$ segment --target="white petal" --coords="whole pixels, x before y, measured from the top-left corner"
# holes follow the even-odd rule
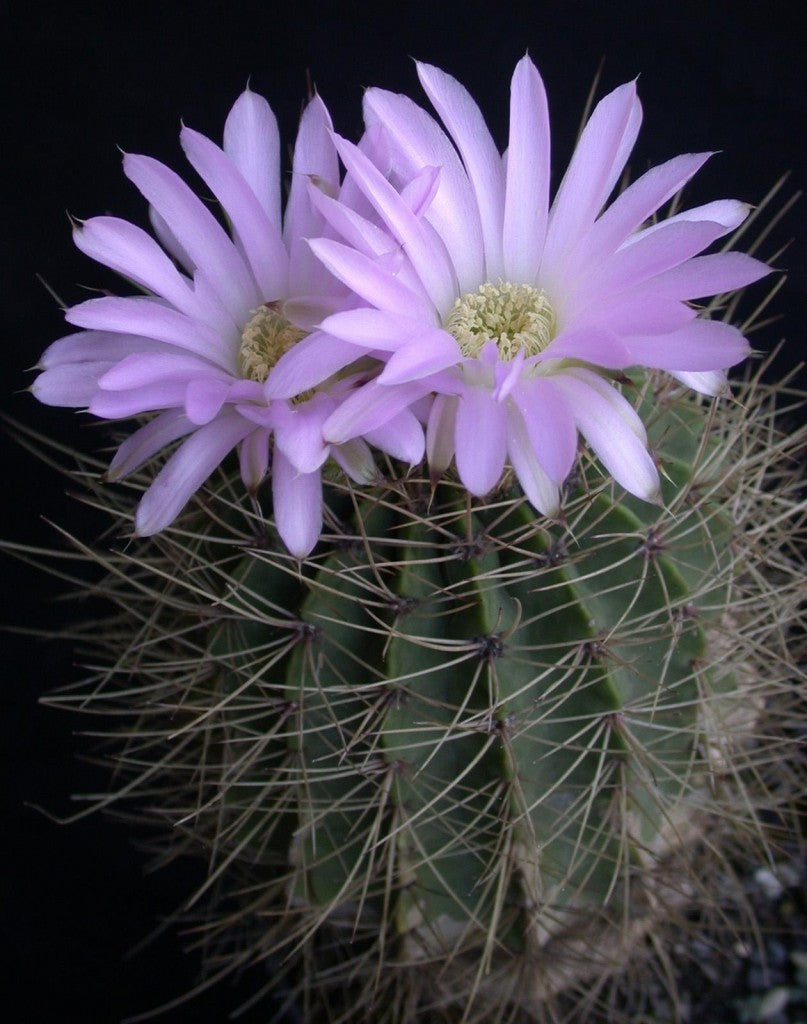
[[[729,390],[726,372],[721,370],[713,371],[696,372],[670,371],[671,375],[686,386],[700,393],[710,396],[718,396],[726,394]]]
[[[375,483],[379,480],[379,473],[370,448],[362,439],[357,438],[331,448],[331,455],[351,480],[361,485],[367,485]]]

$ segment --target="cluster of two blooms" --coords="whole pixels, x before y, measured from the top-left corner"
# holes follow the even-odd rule
[[[141,296],[94,298],[67,311],[67,321],[83,330],[53,343],[43,355],[33,392],[44,403],[81,408],[105,419],[151,416],[119,447],[108,475],[120,479],[181,439],[142,498],[136,514],[136,533],[149,536],[167,527],[222,460],[237,446],[242,479],[250,491],[271,471],[274,519],[286,547],[299,558],[313,550],[322,528],[321,468],[330,456],[360,485],[376,479],[374,447],[409,465],[426,458],[437,476],[453,462],[471,494],[487,494],[509,462],[527,498],[545,515],[557,512],[560,486],[572,467],[579,429],[613,477],[634,494],[652,501],[659,487],[642,422],[612,382],[629,366],[662,368],[702,394],[722,393],[726,369],[746,357],[748,344],[736,328],[697,316],[691,300],[741,287],[768,273],[767,266],[738,252],[697,255],[741,223],[749,208],[731,199],[713,202],[647,226],[648,219],[688,181],[710,154],[683,155],[649,170],[605,208],[634,145],[642,113],[633,83],[614,90],[593,111],[552,203],[549,198],[550,138],[544,83],[526,56],[512,76],[508,151],[499,154],[477,106],[461,85],[439,69],[418,64],[420,80],[445,127],[407,97],[372,88],[365,95],[366,132],[358,146],[334,135],[326,107],[317,96],[306,107],[297,136],[288,201],[282,215],[277,122],[265,100],[248,90],[237,100],[225,123],[223,148],[186,127],[180,136],[184,152],[226,214],[230,234],[179,176],[150,157],[126,155],[123,170],[148,201],[154,236],[116,217],[95,217],[76,228],[77,247],[142,288]]]

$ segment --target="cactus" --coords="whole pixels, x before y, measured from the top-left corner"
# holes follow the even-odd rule
[[[785,627],[798,618],[801,578],[795,544],[806,523],[795,458],[805,432],[781,433],[774,409],[791,393],[750,380],[732,404],[710,402],[650,374],[625,383],[645,421],[664,483],[664,503],[655,507],[624,494],[582,449],[566,490],[563,522],[537,516],[509,476],[489,499],[473,501],[451,476],[438,484],[388,465],[387,482],[361,489],[333,471],[326,480],[326,533],[303,563],[287,554],[260,502],[245,507],[226,465],[169,531],[111,554],[84,553],[107,567],[101,591],[119,611],[85,630],[95,666],[84,687],[53,698],[54,704],[125,715],[114,764],[119,783],[109,802],[137,807],[145,820],[171,823],[162,857],[205,851],[210,878],[189,904],[208,907],[205,940],[212,978],[250,960],[269,957],[305,1020],[386,1022],[626,1019],[668,969],[667,952],[695,913],[700,930],[724,938],[743,928],[742,905],[730,882],[739,858],[773,858],[778,844],[792,840],[790,810],[801,784],[797,762],[786,768],[799,692]],[[124,490],[97,489],[131,519],[131,495],[150,482],[144,471]]]
[[[687,928],[724,947],[754,927],[736,875],[744,866],[791,852],[804,769],[791,753],[798,738],[798,654],[806,509],[797,466],[806,430],[787,430],[799,392],[751,375],[731,402],[725,371],[749,355],[747,338],[766,302],[738,330],[721,296],[768,275],[768,265],[740,252],[697,254],[752,221],[747,204],[723,199],[650,223],[709,156],[690,153],[647,171],[606,208],[642,120],[634,82],[615,89],[594,108],[550,206],[547,98],[537,68],[524,56],[513,73],[508,158],[503,161],[470,95],[443,71],[420,63],[418,76],[447,129],[406,98],[372,88],[365,96],[366,133],[358,146],[334,134],[322,99],[312,96],[301,118],[288,203],[281,217],[277,126],[267,102],[247,89],[228,114],[222,146],[184,126],[180,138],[187,157],[221,205],[228,231],[172,170],[146,156],[126,154],[123,169],[150,204],[159,244],[128,222],[98,216],[76,227],[77,246],[145,289],[141,297],[96,296],[66,311],[81,331],[49,346],[32,389],[38,399],[112,420],[145,416],[117,450],[101,487],[93,460],[79,459],[91,498],[130,539],[123,548],[74,541],[82,559],[105,573],[89,590],[113,606],[109,617],[76,627],[91,666],[84,684],[51,698],[52,704],[110,716],[115,788],[100,801],[160,827],[158,859],[204,854],[208,879],[178,913],[194,922],[208,971],[199,988],[256,960],[268,963],[272,977],[254,997],[275,1020],[333,1024],[454,1024],[678,1018],[674,963]]]

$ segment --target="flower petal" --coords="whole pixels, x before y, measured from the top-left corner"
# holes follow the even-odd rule
[[[80,363],[68,363],[58,364],[46,369],[38,375],[30,387],[31,392],[37,400],[46,405],[71,408],[87,408],[98,391],[98,379],[106,373],[114,364],[108,361],[84,361]]]
[[[77,326],[104,331],[120,332],[129,335],[136,334],[195,353],[200,361],[209,360],[224,370],[231,371],[235,369],[233,348],[210,328],[151,298],[136,296],[125,297],[106,296],[85,301],[65,312],[66,321]]]
[[[267,473],[268,467],[270,430],[266,429],[256,429],[247,435],[242,441],[239,447],[239,469],[242,480],[249,491],[254,494]]]
[[[208,423],[218,416],[224,404],[229,396],[230,388],[229,382],[221,379],[211,378],[193,380],[188,384],[185,395],[185,411],[188,418],[192,423],[201,426]]]
[[[334,136],[334,143],[345,166],[389,229],[402,245],[418,276],[426,295],[442,315],[452,307],[458,289],[452,267],[442,243],[427,232],[423,223],[412,211],[397,192],[358,147],[338,136]]]
[[[631,352],[622,340],[612,331],[598,327],[583,327],[571,328],[557,336],[544,351],[534,358],[537,363],[553,359],[578,359],[599,366],[618,369],[627,367],[634,361]]]
[[[153,206],[149,205],[148,212],[149,220],[156,237],[166,252],[172,256],[175,261],[192,275],[196,269],[195,264],[169,227],[165,220]]]
[[[455,454],[455,444],[457,397],[437,394],[434,399],[428,418],[426,436],[426,451],[431,475],[433,479],[442,475],[448,468]]]
[[[538,377],[526,383],[515,391],[511,404],[517,407],[523,421],[526,435],[538,461],[550,480],[556,484],[562,484],[573,466],[577,448],[577,433],[573,415],[565,396],[556,386],[553,378]]]
[[[497,279],[505,273],[502,252],[505,184],[500,155],[478,106],[464,87],[454,78],[434,66],[418,62],[416,68],[422,85],[454,141],[461,156],[474,192],[481,222],[485,256],[485,274],[488,279]]]
[[[99,381],[99,385],[102,389],[112,391],[124,391],[164,381],[188,382],[197,379],[214,379],[227,389],[231,380],[228,375],[192,356],[169,352],[144,352],[127,356],[107,372]]]
[[[685,328],[666,335],[626,340],[635,364],[667,370],[697,372],[723,370],[740,362],[750,354],[749,343],[738,329],[723,322],[698,319]]]
[[[398,248],[398,244],[380,227],[362,215],[341,199],[337,200],[323,192],[313,184],[309,184],[309,197],[312,204],[322,215],[327,224],[349,244],[369,257],[379,256],[390,251],[391,247]]]
[[[116,363],[127,356],[137,352],[166,352],[166,347],[158,341],[153,341],[134,335],[89,330],[73,333],[50,344],[39,360],[38,367],[42,369],[48,369],[58,366],[77,363],[102,362]]]
[[[424,297],[403,284],[376,261],[362,253],[331,239],[316,238],[310,240],[309,244],[314,253],[335,276],[370,304],[388,312],[419,319],[436,325],[440,321],[431,303]]]
[[[548,476],[538,457],[520,410],[512,403],[507,409],[508,437],[508,453],[511,464],[526,496],[533,506],[544,515],[553,516],[557,515],[560,505],[559,487]]]
[[[590,386],[594,374],[578,371],[557,376],[553,382],[565,395],[579,428],[605,467],[617,481],[630,492],[644,500],[655,501],[660,492],[658,474],[655,465],[641,438],[644,429],[639,418],[627,401],[612,388],[610,397],[606,400],[600,388]]]
[[[411,411],[405,409],[378,428],[365,432],[364,437],[368,443],[395,458],[414,466],[421,462],[424,454],[425,446],[423,428]]]
[[[325,396],[319,395],[312,400],[297,406],[290,406],[285,403],[277,403],[275,423],[275,450],[280,450],[299,472],[310,473],[320,469],[329,454],[329,447],[323,439],[322,426],[333,406],[332,402],[325,400]]]
[[[380,475],[370,448],[362,439],[358,438],[331,447],[331,454],[334,459],[351,480],[361,485],[369,485],[378,482]]]
[[[382,385],[399,384],[422,378],[445,369],[462,361],[462,354],[456,341],[447,331],[435,329],[423,328],[416,338],[393,353],[378,379]]]
[[[702,153],[681,155],[651,169],[626,188],[597,220],[585,240],[584,252],[582,256],[586,267],[592,266],[615,251],[632,232],[674,195],[694,176],[712,154]]]
[[[335,337],[370,350],[395,352],[423,332],[430,329],[421,322],[402,314],[389,313],[375,309],[358,308],[337,313],[323,321],[321,326],[323,331]]]
[[[463,483],[472,494],[482,496],[489,492],[498,482],[503,471],[507,448],[507,421],[504,407],[494,399],[489,389],[480,387],[466,387],[459,396],[456,418],[455,442],[457,470]]]
[[[719,396],[730,392],[726,372],[721,370],[699,372],[671,371],[671,375],[685,385],[699,393],[711,396]]]
[[[478,207],[467,175],[453,145],[435,120],[424,110],[407,97],[371,87],[364,93],[364,115],[368,128],[380,122],[390,142],[394,170],[405,183],[425,167],[440,167],[439,188],[425,215],[445,243],[455,269],[461,292],[477,288],[485,273],[483,236]]]
[[[223,143],[224,151],[236,166],[256,197],[269,220],[277,231],[281,230],[279,134],[276,118],[266,100],[247,88],[236,101],[227,117],[224,128]]]
[[[282,356],[271,370],[264,386],[264,392],[267,398],[282,399],[293,398],[318,385],[356,360],[365,356],[366,352],[362,348],[319,331],[305,337]]]
[[[194,430],[195,426],[188,420],[181,409],[175,409],[160,414],[131,435],[121,444],[112,460],[105,476],[108,480],[113,481],[123,478],[136,470],[169,444]]]
[[[339,444],[380,427],[429,391],[429,387],[419,380],[401,385],[387,386],[371,381],[352,393],[326,421],[323,427],[324,439],[333,444]]]
[[[300,473],[279,450],[275,449],[272,467],[272,488],[275,524],[284,543],[293,556],[300,558],[306,557],[316,544],[322,529],[322,502],[321,475],[319,470],[309,473]]]
[[[532,282],[536,280],[541,261],[547,225],[550,169],[550,130],[546,94],[542,80],[532,61],[526,55],[518,62],[511,82],[510,121],[503,231],[504,277],[513,281]]]
[[[636,93],[635,83],[631,82],[616,89],[599,102],[584,128],[568,168],[559,187],[550,214],[541,274],[557,291],[565,260],[576,247],[579,240],[591,227],[615,185],[633,146],[641,123],[641,109]]]
[[[147,156],[127,154],[124,158],[124,172],[164,219],[168,226],[199,269],[203,270],[216,285],[216,289],[222,303],[239,326],[243,326],[251,309],[255,308],[262,299],[244,262],[232,243],[214,217],[177,174],[161,163]]]
[[[599,395],[601,399],[609,405],[613,414],[621,417],[624,423],[635,435],[642,445],[646,447],[648,443],[647,433],[641,419],[630,404],[623,397],[608,380],[586,368],[578,367],[564,368],[564,372],[556,377],[555,384],[570,377],[585,383],[586,387]]]
[[[119,218],[102,216],[89,219],[74,229],[73,238],[76,245],[86,255],[130,280],[139,286],[164,298],[182,312],[192,316],[198,311],[191,284],[177,269],[171,260],[145,231]]]
[[[771,273],[772,267],[741,252],[727,252],[695,257],[655,277],[652,283],[653,292],[660,296],[677,300],[688,300],[726,293],[751,284]]]
[[[335,194],[339,180],[338,158],[331,138],[332,126],[330,116],[321,98],[315,94],[303,112],[294,148],[291,185],[285,216],[284,239],[290,255],[289,276],[292,291],[305,294],[330,293],[334,288],[334,284],[309,250],[306,239],[323,234],[324,221],[321,214],[312,206],[309,197],[309,181],[321,182]]]
[[[649,280],[691,258],[725,233],[725,228],[719,222],[705,221],[671,221],[652,232],[643,232],[640,240],[624,246],[609,259],[592,271],[588,278],[577,284],[578,292],[567,308],[568,315],[572,315],[568,308],[574,308],[576,315],[628,289]]]
[[[665,334],[680,329],[693,320],[697,314],[696,310],[682,302],[656,294],[655,283],[659,278],[652,278],[645,288],[641,286],[624,292],[610,301],[604,301],[590,307],[575,320],[573,330],[578,330],[585,326],[600,328],[619,335]]]
[[[98,390],[93,396],[89,406],[89,411],[96,416],[107,419],[129,418],[143,413],[180,407],[184,407],[187,384],[182,382],[170,381],[160,381],[150,385],[123,391],[108,391]]]
[[[188,501],[232,449],[253,427],[238,415],[234,414],[218,419],[194,432],[167,461],[140,501],[135,518],[135,531],[138,536],[150,536],[159,532],[171,524]]]
[[[286,295],[288,291],[288,254],[279,229],[269,218],[257,197],[236,166],[220,148],[203,135],[184,126],[180,134],[180,142],[189,161],[217,198],[227,215],[234,238],[251,269],[259,292],[265,299],[274,300]]]

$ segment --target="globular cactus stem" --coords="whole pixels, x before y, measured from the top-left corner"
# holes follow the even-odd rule
[[[775,410],[792,392],[750,380],[732,402],[711,403],[649,374],[629,381],[664,482],[662,503],[653,506],[624,494],[582,450],[566,492],[562,522],[535,515],[509,476],[488,500],[473,500],[450,477],[437,486],[416,474],[361,489],[333,473],[326,485],[326,535],[303,563],[287,554],[261,508],[245,509],[224,470],[166,533],[106,557],[105,595],[120,611],[87,631],[95,664],[82,693],[68,692],[53,703],[124,713],[123,744],[114,759],[121,803],[132,801],[146,820],[170,821],[165,854],[207,851],[210,879],[191,902],[209,909],[205,943],[216,974],[226,948],[234,965],[268,957],[305,1021],[454,1022],[627,1019],[663,978],[671,991],[668,949],[691,923],[716,939],[743,929],[742,901],[730,882],[743,859],[769,858],[793,837],[790,809],[804,784],[798,761],[790,755],[800,697],[788,624],[798,621],[803,582],[796,547],[806,528],[796,460],[805,432],[783,433]]]

